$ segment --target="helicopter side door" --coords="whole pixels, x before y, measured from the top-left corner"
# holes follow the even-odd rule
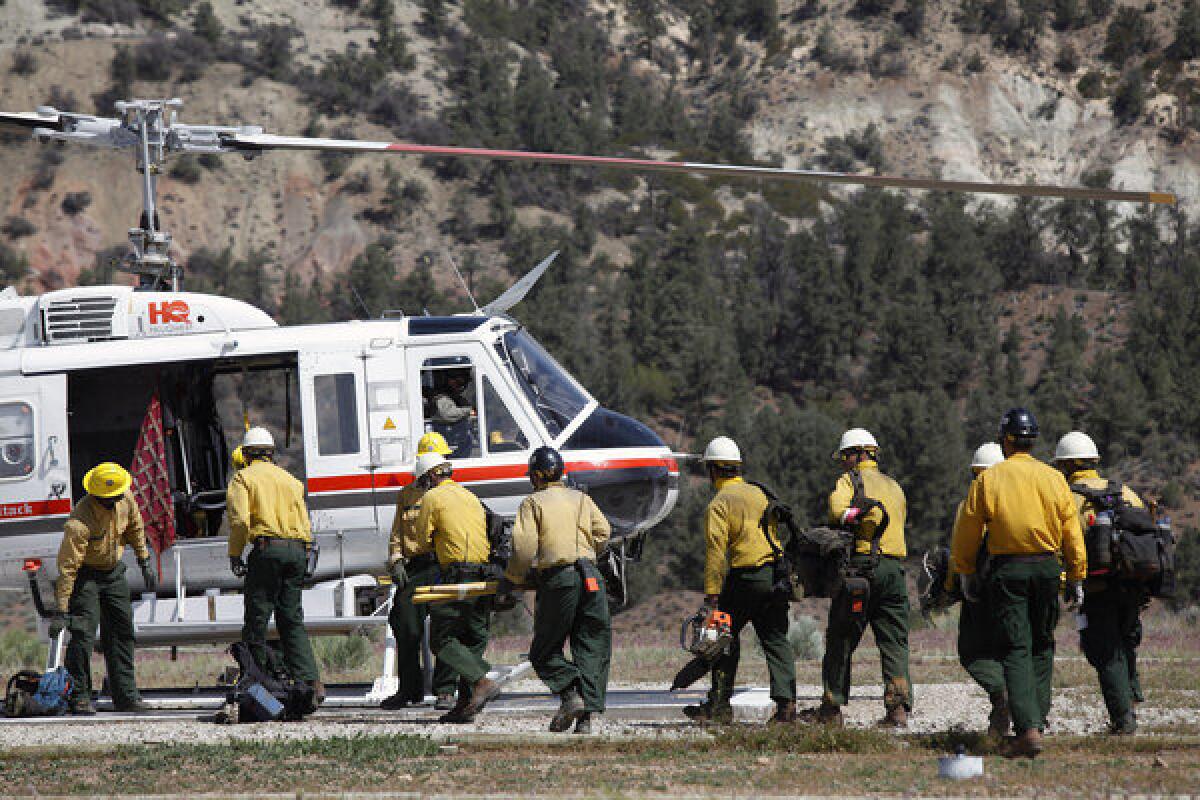
[[[0,390],[0,535],[61,530],[62,518],[71,512],[70,469],[67,441],[67,381],[62,373],[7,379]]]

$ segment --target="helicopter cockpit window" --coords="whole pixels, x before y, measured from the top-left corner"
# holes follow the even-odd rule
[[[563,431],[588,404],[589,398],[559,364],[524,330],[517,330],[504,334],[502,356],[508,364],[529,401],[542,419],[551,436],[556,436]]]
[[[423,362],[421,378],[424,418],[424,430],[438,432],[444,436],[451,451],[449,458],[457,459],[477,457],[481,455],[481,444],[475,371],[469,358],[465,356],[430,357]]]
[[[517,423],[488,378],[484,377],[483,385],[484,420],[487,432],[487,449],[490,454],[524,451],[528,448],[528,439],[520,429]]]
[[[318,451],[321,456],[352,454],[360,451],[357,401],[354,375],[350,373],[327,374],[314,377],[314,393],[316,404]]]
[[[11,479],[26,478],[32,474],[35,464],[34,427],[32,406],[23,402],[0,403],[0,479]]]

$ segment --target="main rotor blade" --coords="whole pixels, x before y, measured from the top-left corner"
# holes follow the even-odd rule
[[[1172,205],[1176,203],[1176,194],[1164,192],[968,181],[853,174],[824,171],[672,161],[619,157],[578,155],[466,147],[444,146],[235,133],[221,138],[230,150],[261,151],[276,149],[345,152],[387,152],[403,154],[587,166],[601,168],[707,174],[718,176],[857,185],[869,187],[951,191],[1004,195],[1146,203]]]
[[[60,113],[54,109],[46,109],[45,111],[33,112],[0,112],[0,125],[30,129],[43,128],[51,128],[58,129],[60,125]]]

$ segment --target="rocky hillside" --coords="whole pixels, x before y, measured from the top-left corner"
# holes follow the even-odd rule
[[[1110,105],[1123,66],[1102,57],[1117,8],[1092,24],[1057,32],[1055,12],[1042,9],[1043,27],[1025,47],[1011,48],[991,32],[970,33],[962,2],[779,2],[770,35],[759,36],[746,15],[740,33],[709,43],[688,3],[598,2],[581,3],[603,33],[603,57],[649,82],[676,88],[693,118],[713,99],[733,93],[742,105],[737,123],[749,146],[746,156],[782,164],[971,179],[1079,184],[1087,175],[1108,169],[1113,186],[1175,190],[1189,209],[1199,181],[1196,141],[1184,106],[1196,66],[1188,61],[1146,73],[1142,114],[1120,125]],[[0,5],[0,106],[13,110],[52,104],[94,113],[116,85],[140,96],[179,96],[186,102],[180,118],[192,122],[260,124],[271,132],[321,131],[390,140],[400,125],[379,124],[380,115],[320,103],[293,75],[350,51],[369,52],[378,26],[370,2],[212,2],[220,36],[209,53],[198,57],[193,32],[200,4],[177,2],[107,4],[8,0]],[[465,243],[451,232],[455,213],[486,220],[488,201],[408,157],[388,160],[401,182],[415,181],[429,190],[397,220],[370,214],[387,202],[383,157],[365,156],[336,163],[305,154],[273,154],[249,163],[230,156],[162,178],[163,214],[183,261],[199,248],[231,248],[238,257],[265,249],[273,270],[329,275],[340,271],[385,231],[398,239],[397,253],[476,250],[482,264],[506,257],[491,242]],[[124,230],[136,220],[139,198],[129,155],[71,147],[57,151],[12,141],[0,149],[0,199],[7,242],[25,254],[44,287],[68,284],[106,248],[123,243]],[[471,31],[470,7],[537,5],[525,3],[396,3],[393,19],[412,65],[385,78],[405,91],[413,120],[437,121],[457,98],[449,75],[458,66],[455,42]],[[1173,39],[1181,9],[1173,2],[1135,7],[1160,49]],[[286,29],[286,71],[262,65],[263,50],[279,46],[262,32]],[[412,125],[410,132],[457,144],[454,131]],[[135,68],[118,77],[114,57],[121,47],[134,54]],[[528,50],[509,40],[511,80]],[[629,260],[628,246],[618,241],[600,243],[619,262]],[[685,146],[660,135],[652,150],[670,155]],[[434,5],[444,15],[436,31],[421,18]],[[1096,74],[1103,88],[1080,94],[1081,78]],[[526,203],[516,214],[535,220],[545,211]],[[730,211],[741,207],[739,199],[728,192],[717,195]],[[624,187],[624,195],[637,203],[645,184]],[[588,201],[598,208],[612,193],[595,192]],[[742,4],[772,11],[773,2]],[[1062,63],[1064,50],[1075,53],[1074,63]]]

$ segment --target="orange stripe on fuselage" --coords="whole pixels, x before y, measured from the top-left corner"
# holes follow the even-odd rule
[[[318,493],[361,490],[400,488],[413,482],[412,472],[390,472],[386,473],[314,477],[308,479],[307,485],[309,493]],[[665,467],[672,475],[679,472],[677,461],[669,458],[628,458],[607,460],[566,462],[566,472],[594,471],[652,467]],[[474,467],[455,467],[454,478],[456,482],[466,484],[486,481],[519,479],[527,477],[528,468],[524,463]]]

